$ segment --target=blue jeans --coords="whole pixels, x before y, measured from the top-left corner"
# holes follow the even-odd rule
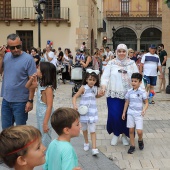
[[[14,125],[14,121],[16,124],[17,125],[25,125],[28,118],[28,113],[25,113],[25,110],[26,102],[9,102],[4,99],[2,100],[1,117],[2,129],[4,129]]]

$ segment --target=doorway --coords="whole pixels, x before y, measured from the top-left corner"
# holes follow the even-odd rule
[[[30,50],[33,46],[33,31],[18,31],[20,30],[16,31],[16,35],[17,33],[21,39],[22,43],[22,47],[23,51],[26,51],[28,48]]]

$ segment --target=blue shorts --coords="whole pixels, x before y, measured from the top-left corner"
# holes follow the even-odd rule
[[[152,86],[156,86],[157,78],[157,76],[148,76],[144,75],[143,79],[147,82],[146,83],[151,85]]]

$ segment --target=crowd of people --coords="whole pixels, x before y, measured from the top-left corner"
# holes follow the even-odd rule
[[[22,169],[32,169],[36,166],[44,164],[42,169],[49,170],[82,170],[78,165],[78,159],[73,147],[70,143],[71,138],[78,136],[81,128],[83,132],[84,140],[83,150],[86,151],[90,149],[88,137],[88,131],[90,132],[92,144],[92,156],[97,155],[99,152],[96,146],[96,124],[98,120],[98,113],[96,99],[105,95],[107,100],[108,113],[107,126],[108,133],[113,135],[111,142],[112,146],[117,145],[120,134],[123,145],[129,145],[129,137],[130,139],[130,147],[127,153],[132,154],[135,150],[134,133],[136,128],[138,136],[138,145],[140,150],[144,150],[143,131],[143,118],[148,107],[148,99],[150,91],[153,90],[157,80],[157,70],[159,70],[160,86],[158,92],[165,91],[165,73],[167,54],[163,44],[158,45],[158,52],[155,45],[151,44],[149,48],[149,52],[141,51],[138,53],[131,48],[129,50],[125,44],[119,44],[114,53],[107,47],[96,48],[93,56],[88,53],[85,42],[83,42],[81,46],[77,51],[74,62],[71,50],[67,48],[63,51],[59,46],[58,52],[48,44],[42,53],[37,49],[33,47],[25,52],[22,49],[22,42],[17,34],[10,34],[7,38],[7,44],[9,51],[5,53],[6,49],[4,46],[0,47],[0,73],[3,74],[2,87],[2,98],[1,119],[3,131],[0,134],[0,159],[11,168],[13,167],[17,170]],[[65,84],[67,79],[72,85],[71,78],[71,70],[73,63],[78,65],[83,68],[83,76],[82,85],[72,99],[73,108],[53,108],[53,100],[56,93],[57,83],[58,79],[57,74],[61,72],[63,84]],[[35,89],[37,89],[36,110],[37,128],[26,125],[28,114],[33,108]],[[51,133],[52,129],[59,135],[56,139],[52,141]],[[80,95],[81,98],[78,106],[76,101]],[[152,104],[156,103],[152,98]]]

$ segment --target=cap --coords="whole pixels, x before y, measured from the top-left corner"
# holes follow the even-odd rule
[[[150,47],[152,49],[156,49],[156,48],[155,44],[151,44]]]

